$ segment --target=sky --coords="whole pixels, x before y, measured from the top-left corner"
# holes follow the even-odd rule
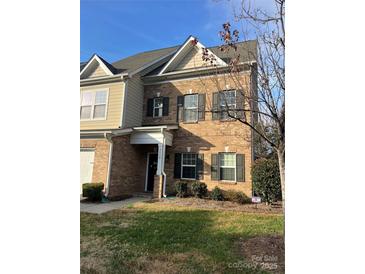
[[[110,63],[140,52],[173,46],[182,44],[189,35],[193,35],[207,47],[221,44],[218,34],[223,23],[228,21],[233,22],[233,8],[237,6],[239,0],[116,0],[80,0],[80,61],[87,61],[95,52]],[[258,0],[262,2],[267,0]]]

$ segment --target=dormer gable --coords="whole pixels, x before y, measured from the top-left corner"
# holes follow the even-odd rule
[[[83,68],[80,73],[80,79],[96,78],[101,77],[110,76],[114,75],[113,71],[113,67],[110,64],[100,57],[97,55],[95,53]]]

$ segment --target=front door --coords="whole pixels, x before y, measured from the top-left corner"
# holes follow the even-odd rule
[[[154,180],[154,176],[156,173],[157,169],[158,155],[156,154],[149,154],[148,161],[147,180],[147,191],[153,191]]]

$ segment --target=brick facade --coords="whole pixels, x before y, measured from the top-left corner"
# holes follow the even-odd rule
[[[251,143],[251,131],[238,121],[226,121],[212,120],[211,105],[213,92],[226,89],[234,88],[234,83],[228,79],[220,78],[216,83],[208,78],[204,79],[196,79],[149,85],[145,85],[144,111],[143,125],[152,125],[177,124],[177,96],[192,93],[206,93],[206,105],[205,120],[194,123],[186,123],[180,122],[178,130],[174,131],[174,137],[172,147],[167,147],[166,154],[165,172],[167,173],[167,184],[166,189],[168,194],[174,191],[174,184],[178,179],[173,179],[174,169],[174,154],[179,153],[188,152],[188,147],[190,147],[190,152],[195,153],[204,154],[204,178],[200,181],[205,182],[210,190],[217,186],[225,190],[230,190],[243,191],[247,196],[252,196],[251,165],[252,158]],[[245,163],[244,174],[245,182],[229,182],[215,181],[211,180],[210,172],[211,168],[211,153],[232,152],[243,154]],[[169,115],[159,118],[147,117],[147,99],[155,97],[159,95],[169,97]],[[249,87],[249,74],[244,75],[247,85]]]

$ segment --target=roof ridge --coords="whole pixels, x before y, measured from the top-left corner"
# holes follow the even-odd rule
[[[136,53],[132,55],[130,55],[124,58],[119,59],[110,63],[113,63],[111,64],[115,63],[120,62],[118,61],[124,60],[128,58],[135,57],[133,56],[139,55],[145,53],[156,52],[154,51],[164,50],[177,47],[181,45],[175,45],[177,46],[173,46],[162,48],[151,50],[144,51]]]

